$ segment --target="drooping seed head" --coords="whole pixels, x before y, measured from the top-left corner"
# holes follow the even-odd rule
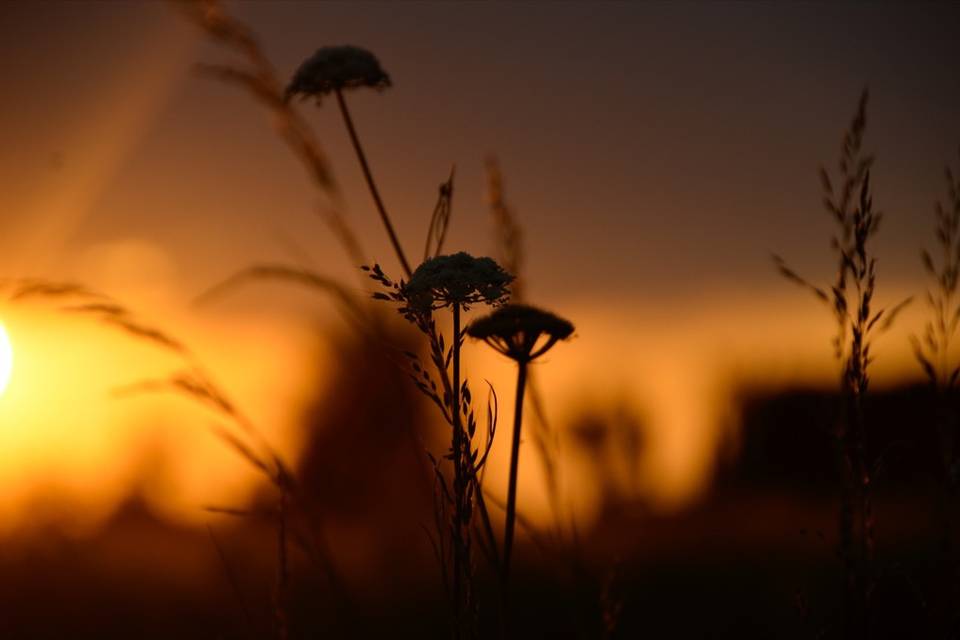
[[[324,96],[338,90],[365,87],[381,90],[391,86],[391,80],[374,55],[365,49],[349,45],[322,47],[300,65],[286,89],[285,97],[288,101],[294,96],[315,97],[318,101]]]
[[[474,257],[464,252],[454,254],[439,256],[426,260],[414,271],[409,280],[402,288],[409,310],[416,313],[425,313],[445,307],[457,305],[464,308],[480,303],[497,306],[505,303],[510,295],[508,286],[514,278],[489,257]]]
[[[559,341],[569,338],[574,330],[573,324],[554,314],[529,305],[519,304],[507,304],[472,322],[466,332],[473,338],[483,340],[497,351],[518,362],[529,362],[543,355]]]

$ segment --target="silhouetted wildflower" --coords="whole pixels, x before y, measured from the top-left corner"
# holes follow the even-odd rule
[[[467,329],[467,333],[473,338],[482,340],[499,352],[514,360],[528,362],[542,355],[551,348],[557,341],[566,339],[575,331],[572,323],[551,313],[532,306],[520,304],[508,304],[497,309],[490,314],[474,321]]]
[[[467,309],[471,305],[481,303],[497,306],[505,303],[509,295],[508,286],[514,277],[502,269],[496,261],[487,257],[474,257],[464,252],[451,255],[444,255],[426,260],[414,271],[409,281],[402,288],[409,310],[416,313],[423,313],[447,307],[457,306]]]
[[[416,354],[408,354],[412,361],[414,382],[421,391],[437,405],[452,428],[450,450],[444,457],[453,466],[453,480],[448,483],[440,473],[437,460],[432,458],[442,488],[440,502],[443,510],[450,506],[452,513],[440,512],[439,536],[450,535],[449,566],[443,551],[437,551],[446,576],[449,572],[455,624],[459,630],[471,628],[474,623],[472,549],[473,531],[473,514],[479,513],[486,539],[486,548],[493,562],[498,563],[495,538],[480,487],[480,474],[492,446],[496,425],[496,405],[488,415],[486,448],[482,451],[472,445],[477,423],[471,404],[472,395],[468,382],[461,379],[461,351],[466,334],[461,327],[461,313],[480,303],[498,306],[506,302],[510,293],[508,287],[514,278],[489,257],[474,257],[464,252],[427,259],[411,274],[408,282],[391,280],[378,264],[360,267],[385,289],[372,294],[374,298],[398,304],[400,313],[428,337],[430,344],[430,359],[436,370],[436,380],[422,367]],[[452,340],[446,343],[432,312],[447,308],[452,316]],[[457,632],[456,637],[475,637],[475,633]]]
[[[365,49],[348,45],[322,47],[300,65],[285,91],[284,98],[287,103],[293,96],[314,97],[319,104],[324,95],[334,94],[379,215],[394,249],[406,275],[411,276],[411,268],[378,190],[371,169],[343,94],[343,90],[366,86],[380,90],[391,86],[391,80],[374,55]]]
[[[380,90],[392,86],[389,76],[382,68],[376,57],[370,51],[350,45],[322,47],[300,65],[285,92],[285,96],[288,101],[295,95],[320,99],[325,95],[339,90],[366,86]]]
[[[501,586],[505,601],[508,595],[510,567],[516,519],[516,505],[518,470],[523,410],[528,364],[551,349],[557,341],[566,339],[575,331],[572,323],[549,312],[525,304],[508,304],[475,321],[466,329],[466,333],[473,338],[483,340],[494,349],[517,362],[518,371],[508,484],[503,554],[501,569]]]

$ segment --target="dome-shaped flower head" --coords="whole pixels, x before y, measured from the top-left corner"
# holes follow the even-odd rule
[[[296,95],[319,98],[338,90],[365,86],[381,90],[392,85],[390,79],[373,53],[359,47],[345,45],[322,47],[300,65],[286,89],[285,96],[287,101]]]
[[[508,285],[514,278],[489,257],[474,257],[464,252],[440,256],[426,260],[413,273],[402,289],[410,312],[423,313],[449,306],[458,305],[465,308],[480,303],[496,306],[505,303],[509,295]]]
[[[532,306],[520,304],[508,304],[497,309],[488,315],[473,321],[467,329],[467,333],[473,338],[483,340],[497,351],[518,362],[529,362],[546,353],[557,341],[569,338],[575,329],[572,323],[551,313]]]

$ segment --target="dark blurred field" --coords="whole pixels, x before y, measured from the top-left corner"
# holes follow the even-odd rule
[[[603,615],[620,610],[614,637],[741,638],[836,637],[842,577],[836,556],[836,483],[829,438],[821,426],[832,421],[838,398],[821,392],[799,390],[775,395],[743,394],[743,428],[738,442],[726,448],[711,490],[689,509],[668,516],[656,515],[642,502],[610,498],[599,521],[579,531],[576,543],[557,548],[521,533],[516,591],[517,637],[603,638]],[[270,519],[240,518],[207,531],[174,526],[152,515],[134,493],[103,530],[84,540],[69,539],[50,529],[7,541],[0,548],[0,632],[10,638],[226,638],[267,637],[276,626],[276,531]],[[369,366],[349,369],[329,397],[339,398],[329,413],[308,415],[320,434],[300,472],[302,480],[317,491],[323,536],[336,566],[336,579],[294,549],[286,611],[291,637],[447,637],[448,611],[440,589],[438,572],[421,526],[431,518],[418,475],[420,462],[403,434],[409,425],[385,422],[376,404],[368,404],[361,423],[342,421],[336,406],[356,407],[361,398],[350,396],[354,375],[396,391],[391,406],[409,406],[408,419],[417,413],[419,402],[372,360]],[[874,637],[941,637],[943,584],[938,583],[941,552],[935,533],[934,492],[924,434],[932,419],[927,389],[912,387],[874,394],[869,408],[885,447],[895,444],[886,476],[878,485],[880,566]],[[378,474],[359,474],[355,462],[376,441]],[[480,611],[486,635],[495,635],[495,611]],[[487,602],[495,602],[492,575],[481,572]],[[356,353],[344,354],[344,361],[357,362]]]

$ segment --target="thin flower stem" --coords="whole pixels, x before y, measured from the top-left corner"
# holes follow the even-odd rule
[[[521,360],[518,364],[518,371],[514,425],[512,440],[505,527],[502,578],[504,591],[506,590],[509,579],[510,565],[516,517],[516,497],[519,453],[523,403],[527,374],[527,363]]]
[[[395,251],[408,278],[412,275],[412,271],[386,210],[374,181],[369,165],[355,129],[352,119],[341,90],[336,88],[335,92],[340,110],[372,196],[376,205],[379,214]]]
[[[459,634],[462,621],[461,616],[464,612],[461,603],[461,591],[464,586],[461,581],[463,542],[463,515],[465,487],[465,480],[463,471],[462,436],[460,401],[460,304],[454,304],[452,312],[453,319],[453,380],[451,398],[451,412],[453,419],[452,455],[454,468],[454,499],[455,503],[454,546],[453,555],[454,563],[453,586],[454,594],[455,622]]]

